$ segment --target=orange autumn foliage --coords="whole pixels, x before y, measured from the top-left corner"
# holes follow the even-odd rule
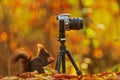
[[[103,57],[103,53],[101,49],[98,48],[94,50],[93,53],[94,57],[98,59],[102,58]]]
[[[9,39],[8,38],[7,32],[2,32],[1,34],[1,38],[3,42],[5,42]]]

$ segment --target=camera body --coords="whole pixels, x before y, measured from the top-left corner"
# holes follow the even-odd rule
[[[64,25],[63,26],[65,27],[59,27],[62,28],[67,31],[72,30],[79,30],[83,28],[83,19],[78,17],[74,18],[69,16],[71,15],[69,14],[61,14],[57,16],[57,20],[59,21],[59,24],[61,24],[60,21],[63,20],[64,21]]]
[[[65,31],[74,30],[78,30],[83,29],[83,19],[78,17],[74,18],[69,16],[71,15],[69,14],[61,14],[57,16],[57,18],[59,25],[58,23],[59,29],[59,39],[58,40],[60,41],[65,40]]]

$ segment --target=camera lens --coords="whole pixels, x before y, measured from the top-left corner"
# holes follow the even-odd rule
[[[83,28],[83,19],[79,18],[69,18],[69,29],[72,30],[78,30]]]

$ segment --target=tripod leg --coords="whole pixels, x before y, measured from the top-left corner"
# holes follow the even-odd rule
[[[66,71],[66,67],[65,63],[66,65],[65,61],[65,53],[63,53],[64,55],[62,55],[62,73],[65,73]]]
[[[72,57],[71,53],[67,50],[66,51],[67,55],[69,58],[76,71],[77,75],[82,75],[82,73],[77,66]]]
[[[63,55],[61,51],[58,55],[58,57],[55,69],[56,70],[60,73],[60,69],[62,58]]]

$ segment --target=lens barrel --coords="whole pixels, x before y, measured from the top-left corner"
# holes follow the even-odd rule
[[[83,19],[79,18],[69,18],[69,30],[78,30],[83,29]]]

